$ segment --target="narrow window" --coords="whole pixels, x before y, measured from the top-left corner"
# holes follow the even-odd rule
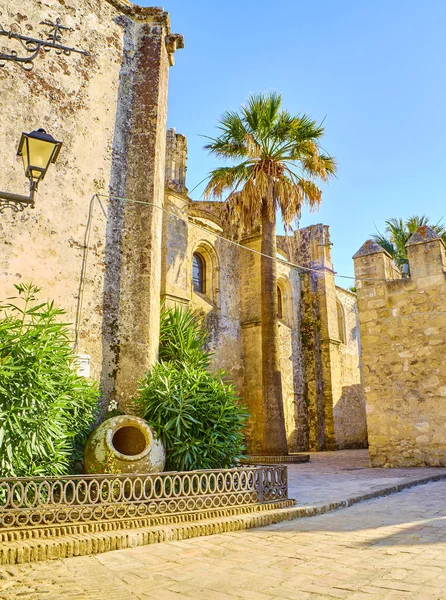
[[[280,288],[278,286],[277,289],[277,317],[280,319],[284,318],[283,317],[283,310],[282,293]]]
[[[345,316],[343,307],[340,302],[337,302],[337,311],[338,323],[339,337],[340,341],[344,344],[346,343],[345,326]]]
[[[192,270],[193,287],[194,291],[202,293],[205,293],[205,262],[202,256],[197,253],[193,253],[193,272]]]

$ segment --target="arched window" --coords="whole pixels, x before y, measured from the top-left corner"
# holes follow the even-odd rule
[[[199,292],[204,294],[206,290],[206,280],[205,278],[206,274],[205,261],[203,257],[198,253],[193,253],[193,267],[192,271],[193,287],[194,291]]]
[[[339,301],[336,302],[337,308],[338,328],[340,341],[344,344],[346,343],[345,322],[345,318],[344,309],[342,305]]]
[[[280,319],[284,318],[283,317],[283,303],[282,294],[281,290],[279,286],[277,286],[277,317]]]
[[[190,289],[192,304],[196,307],[206,311],[219,306],[219,265],[218,256],[215,248],[208,240],[202,240],[192,249],[190,257],[192,273],[189,275],[191,284]]]

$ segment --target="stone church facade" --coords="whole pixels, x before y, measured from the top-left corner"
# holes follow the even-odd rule
[[[160,8],[141,8],[123,0],[23,0],[19,5],[11,0],[0,0],[0,25],[31,37],[45,37],[43,21],[58,19],[71,30],[68,45],[87,51],[89,55],[40,53],[29,72],[10,62],[0,69],[2,108],[0,190],[26,194],[26,181],[15,153],[20,133],[42,127],[64,143],[59,158],[40,185],[35,208],[15,213],[8,208],[0,216],[0,299],[12,296],[15,283],[32,282],[42,287],[42,298],[50,298],[67,311],[67,321],[72,321],[75,350],[89,362],[91,376],[99,380],[105,403],[114,398],[125,408],[141,377],[157,358],[160,302],[185,304],[202,311],[211,335],[214,366],[225,370],[252,414],[250,437],[252,451],[256,450],[255,428],[261,418],[260,269],[258,232],[235,244],[223,220],[221,203],[195,202],[188,197],[185,178],[186,138],[167,128],[168,73],[176,50],[183,47],[183,37],[170,31],[169,15]],[[281,368],[289,451],[364,447],[367,443],[356,304],[356,295],[335,285],[328,226],[314,225],[297,231],[291,238],[278,237],[279,257],[278,279]],[[16,42],[2,38],[5,46]]]
[[[292,238],[278,236],[279,255],[277,292],[279,309],[280,361],[289,451],[364,447],[367,443],[366,423],[361,374],[358,320],[355,294],[335,285],[328,226],[314,225],[295,232]],[[260,285],[260,231],[235,243],[224,217],[224,205],[219,202],[194,201],[188,198],[185,178],[187,147],[186,139],[171,129],[167,133],[166,185],[163,222],[161,298],[166,305],[179,304],[198,310],[204,315],[211,338],[214,366],[225,370],[236,386],[251,415],[251,452],[261,451],[257,443],[256,424],[263,418],[262,411]]]

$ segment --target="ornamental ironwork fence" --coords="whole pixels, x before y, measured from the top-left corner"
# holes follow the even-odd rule
[[[284,465],[264,466],[217,470],[208,470],[184,472],[169,472],[146,475],[90,475],[54,477],[0,478],[0,529],[65,525],[69,524],[179,514],[283,501],[288,499],[287,469]]]

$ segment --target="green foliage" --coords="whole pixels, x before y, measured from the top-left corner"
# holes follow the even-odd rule
[[[0,476],[58,475],[68,473],[76,461],[80,459],[82,449],[91,426],[95,419],[98,395],[97,386],[76,374],[73,368],[75,357],[71,348],[68,324],[57,321],[65,312],[55,307],[53,302],[38,303],[37,295],[40,290],[35,285],[15,285],[19,295],[0,308]]]
[[[233,385],[223,381],[224,372],[212,374],[208,371],[210,354],[204,349],[207,339],[198,314],[191,311],[176,308],[162,310],[160,344],[160,362],[154,366],[141,383],[137,400],[149,425],[153,427],[165,446],[167,455],[166,470],[188,470],[208,468],[226,468],[232,466],[237,458],[243,456],[244,446],[243,430],[247,417],[245,410],[238,402]]]
[[[245,411],[237,404],[233,386],[224,382],[221,374],[213,375],[204,369],[182,362],[171,363],[161,362],[156,365],[142,383],[139,399],[143,405],[146,420],[155,430],[165,446],[167,453],[166,470],[187,470],[207,468],[223,468],[230,467],[238,457],[244,453],[242,430],[246,419]]]
[[[251,95],[238,112],[228,111],[221,116],[218,123],[219,137],[211,138],[205,148],[219,159],[230,162],[232,166],[220,166],[211,171],[204,195],[221,200],[226,193],[229,222],[243,230],[249,230],[260,223],[262,210],[266,208],[271,220],[275,219],[275,215],[279,210],[286,227],[300,218],[301,209],[304,204],[316,209],[321,202],[322,192],[315,182],[326,181],[336,173],[336,161],[324,152],[321,143],[325,128],[306,114],[293,115],[283,108],[281,94],[273,93]]]
[[[200,317],[198,313],[190,310],[183,310],[177,306],[175,307],[161,311],[159,357],[160,361],[174,362],[172,361],[182,362],[199,367],[207,368],[209,365],[210,354],[205,351],[206,346],[208,339],[208,335],[203,325]]]
[[[379,233],[371,238],[388,252],[399,268],[407,261],[407,251],[405,246],[412,234],[416,232],[419,227],[428,226],[434,230],[443,240],[446,244],[446,228],[439,222],[435,224],[431,224],[427,216],[412,216],[404,221],[402,219],[392,218],[386,221],[385,234]]]

